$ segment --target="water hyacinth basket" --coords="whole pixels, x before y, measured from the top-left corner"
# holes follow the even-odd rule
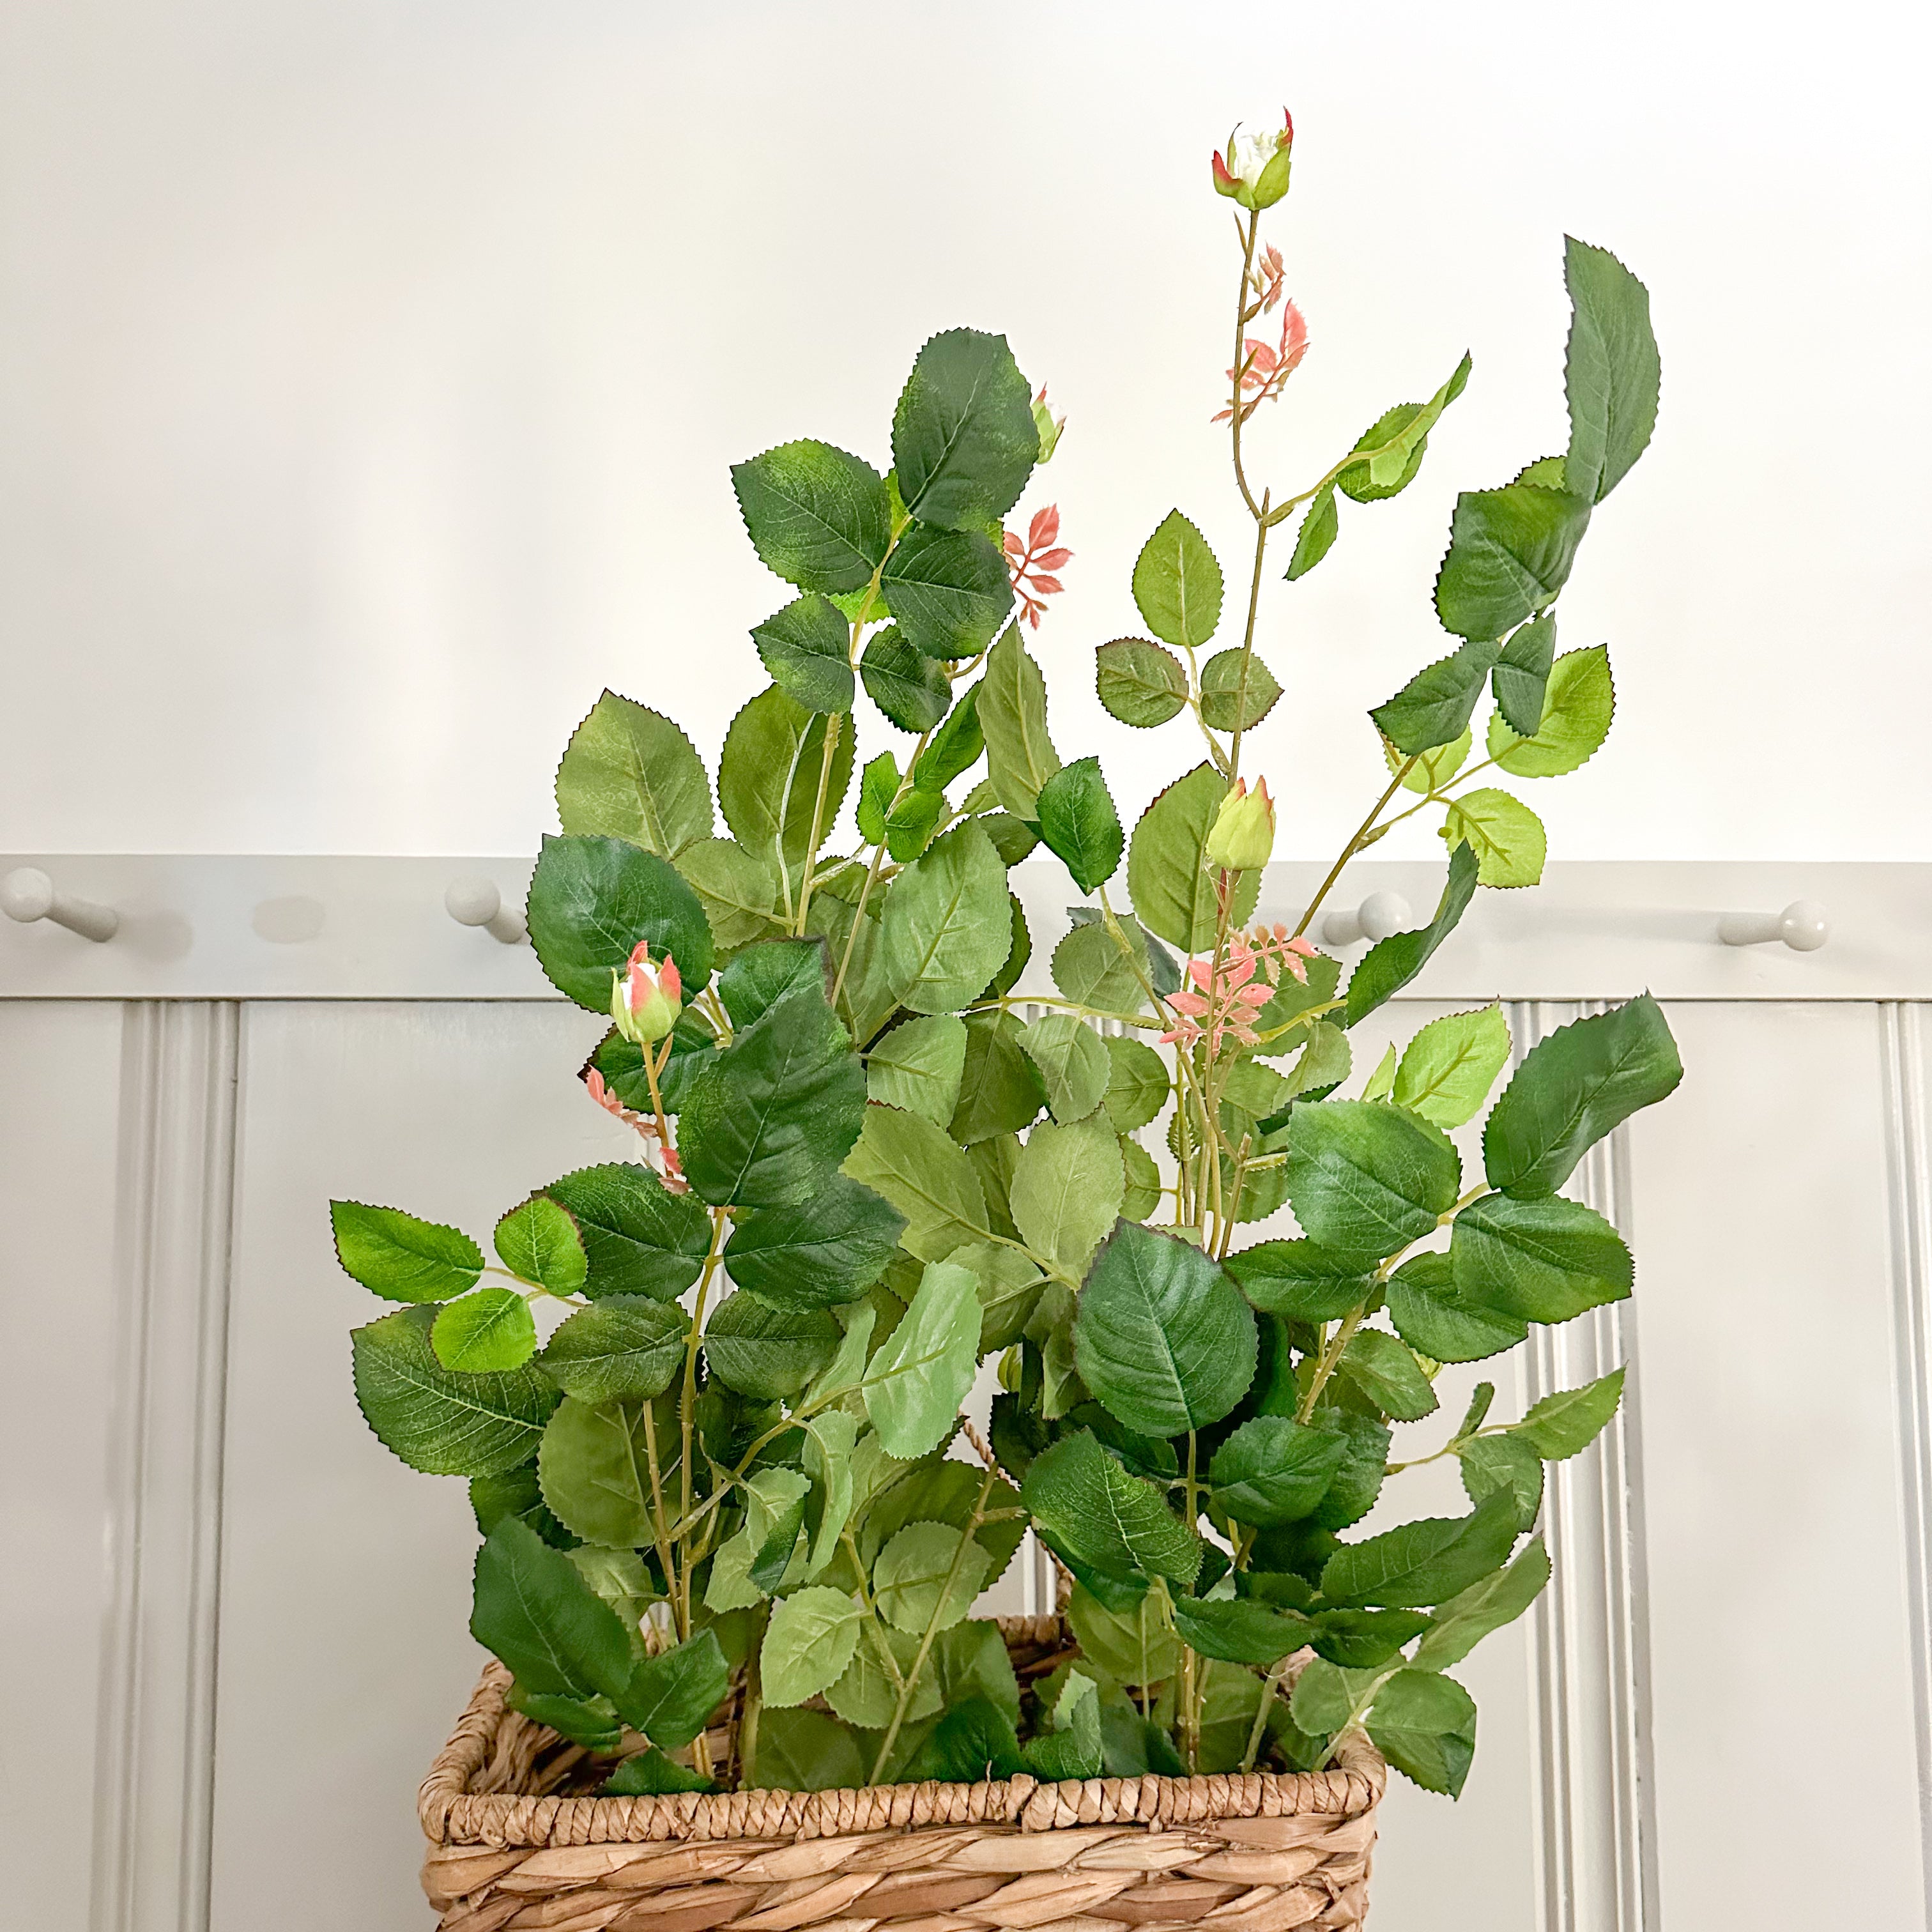
[[[1109,1778],[1043,1784],[1027,1776],[970,1785],[930,1783],[810,1792],[772,1790],[629,1798],[591,1796],[611,1768],[504,1706],[508,1674],[493,1661],[421,1790],[419,1814],[430,1844],[422,1881],[443,1932],[1117,1932],[1204,1925],[1218,1932],[1341,1932],[1365,1923],[1376,1809],[1386,1782],[1385,1762],[1359,1733],[1345,1738],[1334,1768],[1306,1774]],[[1072,1646],[1060,1618],[1002,1619],[1002,1631],[1022,1681],[1046,1674]]]

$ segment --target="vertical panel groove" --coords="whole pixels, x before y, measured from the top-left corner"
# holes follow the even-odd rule
[[[218,1641],[222,1467],[239,1014],[233,1004],[140,1002],[124,1010],[116,1233],[116,1352],[107,1507],[108,1609],[103,1632],[89,1925],[92,1932],[200,1932],[207,1924],[211,1874],[215,1678]]]
[[[1928,1174],[1922,1008],[1917,1003],[1887,1002],[1880,1004],[1887,1118],[1886,1121],[1894,1310],[1894,1364],[1898,1412],[1906,1598],[1913,1693],[1922,1870],[1928,1923],[1932,1924],[1932,1174]]]

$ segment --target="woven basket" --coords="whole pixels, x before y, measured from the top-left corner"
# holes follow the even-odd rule
[[[1043,1784],[1027,1776],[968,1786],[932,1783],[809,1792],[764,1790],[626,1798],[589,1796],[610,1768],[503,1706],[508,1674],[493,1662],[420,1791],[419,1814],[430,1844],[422,1882],[444,1932],[1017,1932],[1052,1927],[1064,1932],[1156,1932],[1202,1923],[1221,1932],[1342,1932],[1365,1922],[1376,1811],[1387,1778],[1384,1762],[1358,1733],[1343,1739],[1334,1769],[1310,1774],[1094,1779]],[[1001,1628],[1022,1680],[1044,1675],[1072,1646],[1058,1618],[1004,1618]]]

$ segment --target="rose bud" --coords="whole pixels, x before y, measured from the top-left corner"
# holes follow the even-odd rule
[[[1275,834],[1275,814],[1264,778],[1250,794],[1243,780],[1238,779],[1223,800],[1203,847],[1203,860],[1208,867],[1229,871],[1250,871],[1264,866],[1270,857]]]
[[[672,1031],[681,1009],[682,982],[674,962],[668,954],[655,969],[651,964],[648,943],[641,940],[632,952],[626,970],[614,970],[610,1012],[618,1030],[633,1044],[644,1046],[662,1040]]]
[[[1217,152],[1214,158],[1214,178],[1216,191],[1252,211],[1265,208],[1281,200],[1288,190],[1293,132],[1292,115],[1285,111],[1283,127],[1280,132],[1256,136],[1233,135],[1230,138],[1225,158]]]

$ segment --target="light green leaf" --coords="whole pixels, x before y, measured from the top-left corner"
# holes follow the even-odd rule
[[[784,444],[732,468],[732,481],[746,527],[762,561],[778,575],[806,590],[830,593],[857,590],[866,584],[885,555],[890,538],[890,514],[885,484],[862,460],[820,442],[801,440]]]
[[[1538,730],[1544,710],[1547,682],[1552,665],[1556,631],[1554,616],[1546,615],[1519,626],[1505,644],[1492,674],[1492,685],[1498,708],[1490,729],[1492,736],[1498,727],[1529,736]]]
[[[928,1262],[906,1316],[872,1358],[862,1387],[866,1412],[886,1452],[907,1459],[924,1456],[944,1439],[976,1373],[980,1313],[975,1278],[970,1270],[948,1262]]]
[[[892,433],[894,472],[906,510],[924,522],[954,530],[980,530],[1005,514],[1018,500],[1040,453],[1028,382],[1018,369],[1005,337],[959,328],[934,335],[922,348],[895,409]]]
[[[1436,582],[1435,599],[1439,620],[1450,633],[1472,640],[1498,640],[1520,623],[1540,614],[1562,589],[1590,518],[1592,503],[1587,496],[1514,483],[1498,490],[1460,494],[1452,520],[1450,543]]]
[[[919,1522],[898,1531],[882,1548],[874,1567],[874,1596],[881,1616],[901,1630],[921,1634],[931,1625],[945,1630],[965,1618],[983,1586],[991,1561],[984,1549],[956,1528],[934,1522]]]
[[[1141,942],[1141,957],[1132,956],[1108,926],[1098,921],[1077,925],[1056,945],[1049,966],[1055,985],[1066,999],[1102,1012],[1135,1013],[1147,1004],[1144,984],[1150,977],[1143,938],[1132,922],[1122,922],[1122,931]]]
[[[1010,1196],[1011,1212],[1022,1238],[1035,1254],[1058,1264],[1064,1272],[1077,1277],[1118,1216],[1125,1184],[1116,1133],[1104,1119],[1091,1118],[1065,1125],[1034,1127],[1016,1165]]]
[[[1412,764],[1386,739],[1382,740],[1384,758],[1391,775],[1408,766],[1400,782],[1404,789],[1422,795],[1444,787],[1464,764],[1472,745],[1472,731],[1466,726],[1461,734],[1447,744],[1430,748],[1414,756]]]
[[[1178,658],[1163,647],[1144,638],[1123,638],[1102,645],[1096,649],[1096,692],[1104,709],[1120,722],[1138,728],[1152,728],[1168,722],[1186,707],[1188,694],[1187,674]]]
[[[862,1381],[870,1351],[872,1335],[877,1318],[874,1307],[862,1303],[849,1312],[847,1325],[838,1350],[831,1363],[808,1387],[800,1406],[816,1411],[857,1388]]]
[[[677,856],[676,867],[697,895],[718,949],[727,952],[768,935],[772,929],[778,894],[776,876],[771,866],[753,856],[732,839],[707,838],[686,847]]]
[[[1459,1455],[1462,1484],[1472,1503],[1478,1503],[1498,1490],[1509,1492],[1517,1509],[1519,1526],[1525,1530],[1532,1526],[1540,1510],[1544,1484],[1544,1468],[1542,1459],[1528,1442],[1508,1433],[1481,1436],[1466,1442]]]
[[[1312,1736],[1324,1736],[1344,1726],[1370,1694],[1376,1674],[1373,1671],[1348,1670],[1323,1659],[1316,1659],[1303,1670],[1296,1682],[1290,1703],[1290,1714],[1298,1727]]]
[[[1442,835],[1451,848],[1466,843],[1477,854],[1479,884],[1492,887],[1508,888],[1532,885],[1540,881],[1546,856],[1546,834],[1540,820],[1530,809],[1501,790],[1484,788],[1464,794],[1450,804]]]
[[[970,820],[947,832],[895,880],[886,896],[881,924],[881,958],[886,976],[901,1004],[920,1012],[949,1012],[974,998],[1006,958],[1012,944],[1005,872],[983,830]]]
[[[1594,1441],[1615,1414],[1621,1398],[1626,1372],[1621,1367],[1587,1385],[1553,1394],[1536,1402],[1510,1432],[1526,1441],[1545,1460],[1564,1460],[1577,1454]]]
[[[711,1242],[711,1220],[700,1203],[688,1196],[670,1192],[656,1174],[632,1162],[611,1162],[578,1170],[547,1186],[542,1193],[561,1204],[574,1222],[587,1262],[583,1292],[592,1298],[642,1294],[671,1301],[697,1280]]]
[[[1610,1012],[1575,1021],[1538,1042],[1520,1064],[1485,1123],[1483,1152],[1490,1184],[1512,1195],[1525,1197],[1552,1194],[1564,1183],[1588,1148],[1637,1111],[1670,1095],[1682,1078],[1682,1065],[1667,1024],[1655,1001],[1647,994]]]
[[[526,1524],[512,1518],[494,1530],[476,1555],[471,1634],[509,1668],[526,1691],[583,1700],[625,1690],[634,1667],[631,1643],[616,1614],[593,1592],[568,1556],[545,1544]]]
[[[760,1650],[760,1682],[765,1703],[769,1708],[798,1705],[826,1690],[845,1671],[857,1646],[864,1612],[847,1592],[814,1585],[793,1592],[775,1604]]]
[[[1324,1566],[1320,1585],[1322,1594],[1331,1605],[1426,1607],[1445,1602],[1506,1560],[1518,1532],[1514,1498],[1499,1493],[1485,1499],[1467,1518],[1420,1519],[1336,1551]]]
[[[611,1547],[636,1547],[650,1540],[650,1406],[642,1400],[629,1400],[597,1405],[566,1396],[545,1429],[538,1455],[538,1472],[545,1504],[566,1528],[586,1542]]]
[[[1381,1100],[1391,1098],[1397,1070],[1396,1052],[1392,1042],[1385,1049],[1384,1056],[1365,1083],[1360,1097],[1364,1100]]]
[[[989,776],[1002,806],[1024,820],[1037,820],[1039,791],[1062,764],[1048,734],[1045,683],[1038,667],[1019,639],[1017,626],[1010,626],[987,656],[985,677],[978,688],[977,716],[985,736]]]
[[[901,1680],[909,1677],[920,1648],[920,1636],[888,1628],[875,1622],[864,1623],[850,1663],[825,1696],[833,1712],[848,1723],[879,1732],[888,1726],[898,1703],[898,1686],[886,1664],[884,1652],[889,1646]],[[905,1714],[910,1724],[937,1713],[943,1706],[941,1688],[937,1672],[929,1668],[920,1672]]]
[[[1124,832],[1096,758],[1080,758],[1052,774],[1040,788],[1036,806],[1042,837],[1084,892],[1095,892],[1117,871],[1124,850]]]
[[[1410,1040],[1396,1072],[1392,1096],[1397,1104],[1446,1130],[1463,1124],[1479,1111],[1498,1073],[1508,1063],[1511,1045],[1509,1030],[1497,1004],[1474,1012],[1450,1015],[1426,1024]]]
[[[502,1264],[517,1278],[558,1296],[574,1293],[586,1283],[588,1259],[574,1220],[563,1207],[546,1195],[538,1194],[502,1218],[495,1229],[494,1245]]]
[[[600,1796],[660,1796],[688,1792],[705,1793],[716,1791],[716,1782],[680,1764],[655,1747],[649,1747],[626,1758],[598,1790]]]
[[[446,1369],[470,1374],[514,1370],[528,1360],[536,1349],[536,1326],[526,1299],[512,1288],[485,1287],[445,1305],[438,1311],[431,1331],[431,1346],[440,1363]]]
[[[942,1260],[963,1243],[986,1240],[990,1234],[984,1196],[967,1156],[942,1129],[920,1117],[889,1107],[868,1106],[859,1141],[844,1163],[843,1172],[884,1196],[908,1221],[901,1244],[922,1261]]]
[[[1352,464],[1342,471],[1338,480],[1342,490],[1357,502],[1376,501],[1398,493],[1414,478],[1425,453],[1427,438],[1448,404],[1463,393],[1472,364],[1466,352],[1452,375],[1426,404],[1400,404],[1383,415],[1358,442],[1355,450],[1371,452],[1366,463]]]
[[[1387,742],[1406,756],[1451,745],[1468,730],[1472,712],[1497,660],[1497,646],[1492,643],[1479,640],[1465,644],[1458,650],[1424,667],[1394,696],[1371,711],[1370,716]]]
[[[804,1470],[813,1484],[806,1505],[805,1526],[811,1543],[807,1568],[814,1576],[824,1570],[836,1554],[840,1535],[850,1520],[855,1498],[852,1455],[862,1425],[858,1418],[841,1408],[814,1414],[807,1425],[802,1454]]]
[[[346,1271],[361,1284],[389,1300],[413,1303],[440,1303],[473,1287],[484,1266],[484,1256],[472,1239],[453,1227],[424,1221],[399,1210],[332,1200],[329,1208],[338,1257]]]
[[[1053,1708],[1052,1732],[1031,1738],[1022,1750],[1028,1768],[1043,1781],[1049,1783],[1093,1779],[1101,1774],[1104,1761],[1097,1685],[1089,1678],[1076,1669],[1070,1670]]]
[[[674,861],[694,843],[710,838],[713,822],[710,784],[700,758],[682,729],[664,715],[606,690],[572,735],[556,773],[556,798],[563,832],[612,836]]]
[[[860,792],[855,810],[856,824],[861,839],[868,844],[882,844],[886,838],[887,817],[898,794],[902,779],[892,752],[884,750],[866,764],[862,771]]]
[[[868,1098],[875,1102],[911,1112],[942,1126],[950,1119],[958,1103],[968,1040],[965,1024],[954,1014],[938,1014],[908,1020],[881,1038],[866,1055]]]
[[[1228,1414],[1246,1391],[1254,1372],[1258,1344],[1253,1313],[1219,1262],[1189,1241],[1123,1222],[1096,1257],[1080,1294],[1075,1331],[1076,1357],[1082,1378],[1108,1410],[1129,1429],[1161,1438],[1206,1427]]]
[[[890,722],[910,734],[931,732],[945,718],[951,699],[951,686],[943,664],[914,650],[893,627],[879,632],[867,643],[860,661],[860,674],[868,696]]]
[[[1131,1222],[1145,1222],[1160,1207],[1164,1192],[1158,1168],[1152,1156],[1130,1135],[1123,1133],[1118,1138],[1123,1164],[1124,1184],[1120,1213],[1122,1218]]]
[[[1210,640],[1219,622],[1223,593],[1222,574],[1214,554],[1196,527],[1177,509],[1169,513],[1141,550],[1133,570],[1132,586],[1136,602],[1154,636],[1171,645],[1199,648]]]
[[[1558,1196],[1520,1200],[1489,1195],[1462,1210],[1456,1220],[1450,1250],[1456,1288],[1462,1300],[1525,1319],[1550,1323],[1568,1321],[1589,1308],[1628,1298],[1633,1286],[1634,1268],[1630,1252],[1610,1224],[1584,1205]]]
[[[1341,1253],[1378,1260],[1430,1234],[1456,1200],[1460,1161],[1442,1132],[1399,1108],[1379,1102],[1330,1101],[1294,1108],[1288,1126],[1288,1192],[1298,1222],[1308,1238]]]
[[[1202,720],[1214,730],[1230,731],[1251,728],[1265,718],[1282,694],[1280,685],[1258,656],[1236,649],[1217,652],[1202,667],[1200,704]],[[1244,699],[1242,683],[1244,657],[1246,663],[1246,682]]]
[[[1438,1250],[1418,1256],[1396,1270],[1388,1284],[1388,1306],[1396,1330],[1412,1347],[1440,1362],[1460,1362],[1482,1359],[1502,1352],[1524,1340],[1528,1330],[1522,1318],[1471,1298],[1455,1285],[1451,1257]]]
[[[1178,1520],[1154,1485],[1130,1473],[1103,1450],[1090,1432],[1083,1430],[1059,1440],[1034,1459],[1022,1486],[1022,1497],[1040,1530],[1072,1561],[1103,1576],[1126,1580],[1147,1573],[1191,1587],[1202,1561],[1202,1545],[1193,1530]]]
[[[994,542],[978,532],[950,532],[916,522],[902,536],[884,566],[880,583],[902,637],[910,646],[928,658],[957,660],[976,656],[994,638],[1012,602],[1012,587],[1004,556]]]
[[[1149,1591],[1130,1610],[1115,1611],[1107,1609],[1083,1586],[1076,1584],[1066,1614],[1082,1654],[1120,1684],[1144,1687],[1160,1682],[1177,1671],[1180,1664],[1178,1644],[1173,1630],[1162,1616],[1160,1594]]]
[[[1565,653],[1553,662],[1545,689],[1539,725],[1534,736],[1519,739],[1500,715],[1492,716],[1488,732],[1488,752],[1501,769],[1514,776],[1533,778],[1562,775],[1580,767],[1604,742],[1614,716],[1615,696],[1606,647],[1600,646]]]
[[[826,828],[834,823],[849,784],[854,760],[854,734],[844,721],[808,711],[776,684],[754,698],[736,713],[728,730],[720,760],[718,785],[720,807],[737,842],[753,858],[790,878],[794,900],[812,835],[828,729],[837,731],[821,823]],[[687,986],[702,983],[682,968],[680,968]]]
[[[668,861],[618,838],[599,836],[545,836],[533,877],[526,908],[531,941],[540,965],[553,984],[579,1005],[602,1015],[609,1010],[613,973],[624,967],[638,941],[648,940],[654,958],[669,951],[686,985],[697,987],[709,980],[713,962],[713,939],[696,894]]]
[[[1533,1537],[1510,1565],[1491,1573],[1441,1606],[1413,1657],[1419,1670],[1444,1670],[1464,1658],[1484,1637],[1513,1622],[1529,1607],[1549,1580],[1552,1567],[1541,1537]]]
[[[1571,427],[1564,474],[1569,488],[1600,502],[1647,448],[1654,426],[1660,379],[1660,359],[1650,319],[1648,294],[1643,284],[1609,252],[1565,236],[1565,280],[1574,309],[1566,356],[1565,390]]]
[[[1396,1336],[1380,1329],[1364,1327],[1350,1339],[1340,1360],[1340,1372],[1378,1409],[1396,1420],[1416,1420],[1436,1411],[1438,1400],[1412,1351]]]
[[[1340,1437],[1280,1416],[1262,1415],[1244,1423],[1215,1452],[1208,1471],[1216,1502],[1231,1518],[1252,1526],[1264,1526],[1297,1521],[1312,1514],[1328,1489],[1341,1463],[1345,1445]]]
[[[822,1306],[778,1306],[742,1290],[717,1305],[706,1325],[704,1342],[706,1358],[713,1372],[728,1387],[755,1400],[768,1401],[794,1397],[833,1360],[844,1334],[835,1318]]]
[[[1039,1298],[1041,1271],[1028,1257],[1010,1247],[987,1243],[956,1249],[950,1260],[972,1270],[975,1278],[981,1314],[978,1352],[982,1357],[1018,1342]]]
[[[877,1192],[835,1172],[820,1178],[806,1199],[794,1204],[757,1209],[736,1223],[724,1252],[724,1264],[735,1283],[778,1306],[820,1307],[850,1301],[868,1288],[892,1257],[905,1220]]]
[[[1046,1090],[1047,1103],[1056,1120],[1064,1124],[1083,1119],[1099,1106],[1108,1084],[1112,1066],[1106,1042],[1090,1027],[1072,1014],[1048,1014],[1024,1028],[1022,1046],[1038,1070]]]
[[[851,629],[838,610],[824,596],[810,592],[797,598],[753,628],[750,635],[773,682],[809,712],[849,712],[856,695],[856,681],[850,661]]]
[[[1206,869],[1202,854],[1206,837],[1229,788],[1211,764],[1203,763],[1159,794],[1142,816],[1131,838],[1129,860],[1129,889],[1136,914],[1149,932],[1190,953],[1211,948],[1220,916],[1214,876]],[[1232,926],[1242,926],[1251,918],[1259,891],[1260,872],[1234,874],[1228,917]]]
[[[1172,1090],[1167,1067],[1160,1054],[1144,1042],[1129,1036],[1106,1036],[1103,1042],[1109,1066],[1102,1102],[1116,1131],[1126,1134],[1152,1123],[1166,1105]]]
[[[1339,516],[1333,486],[1323,489],[1312,502],[1302,522],[1286,576],[1287,581],[1295,581],[1323,560],[1339,535]]]
[[[1408,1668],[1396,1672],[1378,1694],[1366,1725],[1370,1737],[1391,1764],[1425,1789],[1458,1797],[1474,1757],[1477,1712],[1472,1700],[1456,1681],[1429,1671]]]

